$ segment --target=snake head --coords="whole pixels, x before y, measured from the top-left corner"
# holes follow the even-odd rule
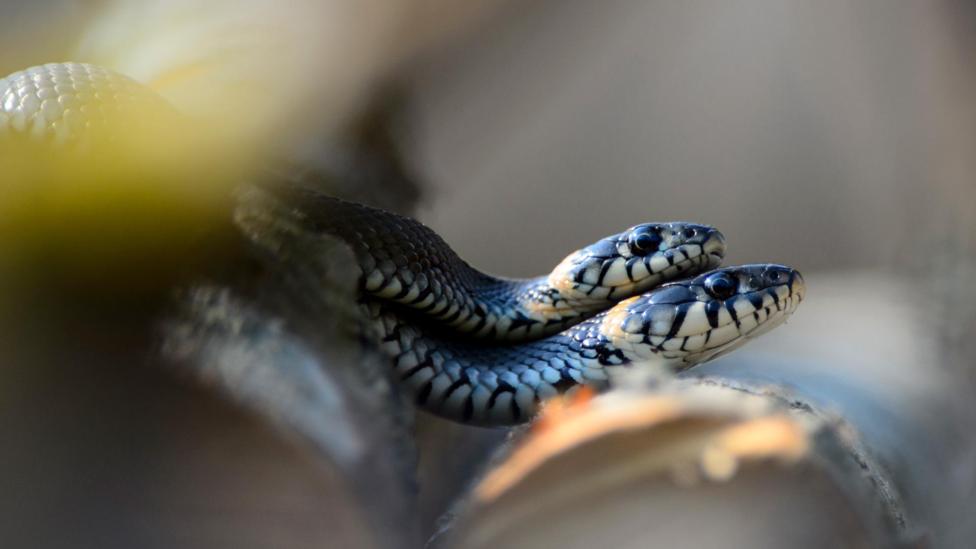
[[[755,264],[718,269],[693,278],[668,284],[648,293],[620,303],[606,313],[601,323],[601,330],[615,346],[641,359],[662,361],[669,366],[681,369],[709,360],[733,350],[753,338],[781,324],[797,307],[805,296],[805,284],[799,272],[789,267],[773,264]]]
[[[604,306],[607,300],[617,300],[636,295],[656,285],[718,267],[725,253],[725,238],[718,230],[705,225],[683,222],[640,224],[620,233],[607,237],[568,256],[555,268],[549,277],[549,284],[559,290],[562,298],[577,304],[585,304],[592,301],[595,305]]]

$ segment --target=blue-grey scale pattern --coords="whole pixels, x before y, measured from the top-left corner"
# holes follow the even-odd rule
[[[409,307],[457,333],[488,340],[527,341],[555,333],[655,284],[716,266],[724,252],[724,238],[712,227],[688,223],[644,224],[601,240],[576,252],[563,261],[569,272],[559,274],[574,277],[563,290],[553,286],[549,276],[519,279],[490,276],[472,267],[457,255],[439,235],[419,222],[393,213],[338,199],[295,185],[282,185],[272,190],[288,202],[313,231],[337,236],[352,247],[363,275],[361,286],[365,294]],[[651,271],[651,255],[631,256],[631,237],[639,233],[650,239],[661,257],[657,267],[668,272]],[[661,237],[653,231],[667,230],[672,236],[667,244],[661,244]],[[612,279],[615,285],[603,285]]]

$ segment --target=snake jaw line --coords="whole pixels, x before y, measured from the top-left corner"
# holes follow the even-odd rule
[[[724,300],[718,300],[707,292],[703,281],[714,273],[708,273],[690,281],[673,283],[647,295],[675,295],[675,299],[661,299],[659,304],[653,299],[635,298],[622,302],[602,316],[601,329],[612,344],[632,354],[635,361],[662,361],[680,370],[710,359],[733,349],[783,323],[802,301],[805,290],[802,279],[796,271],[780,266],[762,265],[722,269],[716,272],[732,272],[736,269],[743,273],[741,279],[757,286],[755,290],[743,283],[743,290]],[[789,273],[785,283],[773,284],[759,281],[756,272],[766,272],[771,269],[779,269]],[[645,345],[635,345],[635,341],[642,341]]]

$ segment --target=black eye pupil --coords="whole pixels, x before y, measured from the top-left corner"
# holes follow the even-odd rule
[[[735,281],[725,274],[710,276],[705,282],[705,289],[714,297],[720,299],[726,299],[730,297],[735,293],[736,289]]]
[[[684,237],[689,239],[695,237],[697,233],[696,229],[692,228],[685,228],[683,232]]]
[[[659,247],[661,241],[659,236],[657,234],[649,232],[643,232],[634,234],[631,241],[636,252],[645,252],[656,251]]]

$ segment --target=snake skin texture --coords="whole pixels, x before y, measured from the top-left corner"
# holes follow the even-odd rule
[[[676,222],[639,225],[601,240],[568,256],[548,275],[523,280],[491,276],[469,266],[434,231],[412,219],[296,187],[277,189],[317,231],[337,236],[352,246],[363,274],[362,289],[366,294],[411,308],[454,333],[465,334],[474,339],[528,341],[556,333],[621,301],[667,281],[704,272],[719,265],[725,250],[725,240],[719,231],[704,225]]]
[[[80,143],[93,136],[110,140],[121,138],[114,134],[125,127],[128,118],[138,119],[143,128],[147,120],[159,116],[170,117],[175,111],[155,92],[130,78],[98,66],[80,63],[51,63],[33,67],[11,74],[0,80],[0,140],[17,139],[23,141],[53,144],[59,146]]]
[[[542,400],[583,385],[603,390],[613,386],[617,372],[637,368],[679,371],[722,355],[782,323],[797,307],[805,295],[804,281],[797,271],[781,265],[759,264],[719,269],[685,281],[671,283],[621,303],[558,334],[535,341],[512,345],[494,345],[447,340],[428,334],[422,323],[410,322],[388,306],[374,299],[365,303],[385,350],[394,359],[396,376],[421,408],[455,421],[485,426],[517,424],[532,419]]]

